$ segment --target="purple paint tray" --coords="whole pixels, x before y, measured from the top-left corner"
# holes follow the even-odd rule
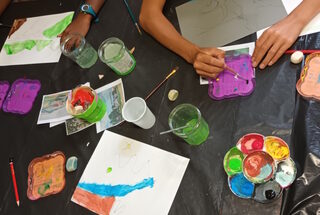
[[[209,79],[209,88],[208,93],[211,98],[215,100],[221,100],[227,98],[242,96],[246,96],[250,95],[253,91],[255,87],[255,73],[251,63],[251,56],[247,54],[241,54],[237,56],[228,56],[224,59],[227,66],[233,69],[237,72],[244,78],[248,80],[248,84],[247,81],[235,76],[234,74],[226,70],[222,71],[216,79]]]
[[[7,81],[0,81],[0,110],[1,108],[3,103],[9,89],[10,85]]]
[[[20,114],[24,114],[28,113],[31,109],[33,105],[33,103],[41,87],[41,83],[37,80],[19,79],[13,83],[6,99],[4,103],[3,104],[3,111],[8,112]]]

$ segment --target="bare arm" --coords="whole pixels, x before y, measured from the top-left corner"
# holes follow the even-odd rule
[[[306,25],[311,21],[313,17],[317,15],[320,11],[320,0],[303,0],[301,4],[285,18],[280,21],[272,26],[262,34],[262,35],[256,42],[256,47],[254,51],[252,59],[254,68],[260,64],[259,68],[263,69],[267,66],[273,65],[283,54],[296,40],[304,27]]]
[[[224,51],[214,48],[201,48],[192,43],[184,38],[178,33],[174,27],[162,13],[163,7],[165,3],[165,0],[143,0],[139,18],[140,24],[144,30],[150,34],[162,44],[185,59],[187,62],[192,63],[198,74],[207,77],[215,77],[223,70],[224,66]]]
[[[11,1],[12,0],[1,0],[0,3],[0,16],[2,14]]]
[[[68,34],[73,33],[78,33],[85,37],[87,33],[88,33],[93,16],[89,14],[79,13],[78,15],[70,24],[60,36],[61,36],[61,42]],[[95,12],[97,14],[104,3],[104,0],[86,0],[86,3],[90,4]]]

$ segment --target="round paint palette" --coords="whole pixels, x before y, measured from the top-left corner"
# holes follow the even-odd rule
[[[290,157],[290,151],[286,142],[279,137],[271,136],[266,137],[257,133],[249,133],[240,138],[235,147],[232,147],[226,154],[223,161],[224,169],[228,176],[228,184],[231,191],[240,198],[251,199],[261,203],[269,203],[277,199],[281,196],[283,189],[291,185],[295,179],[297,170],[294,162]]]

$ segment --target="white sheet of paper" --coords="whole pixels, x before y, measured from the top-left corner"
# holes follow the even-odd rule
[[[235,45],[229,46],[219,47],[219,49],[221,49],[225,51],[240,49],[245,48],[249,48],[249,54],[252,55],[254,50],[255,44],[254,42],[249,42],[251,43],[247,43]],[[200,76],[200,85],[207,85],[209,83],[207,79]]]
[[[96,123],[96,127],[97,133],[99,133],[104,130],[111,127],[115,126],[122,122],[123,120],[121,112],[123,106],[125,102],[125,97],[122,79],[119,79],[111,83],[101,87],[97,89],[96,90],[97,93],[106,104],[107,108],[107,111],[104,117],[100,121]],[[115,120],[111,121],[109,118],[109,114],[114,111],[117,116],[114,116]],[[116,93],[114,96],[113,89]],[[120,93],[120,97],[116,97],[119,95]]]
[[[24,50],[18,53],[10,55],[7,55],[5,51],[3,45],[0,55],[0,66],[21,65],[31,64],[50,63],[55,63],[59,61],[61,55],[60,46],[60,38],[53,38],[51,43],[46,47],[40,51],[37,51],[35,47],[30,50]],[[35,40],[50,40],[43,35],[42,34],[43,31],[61,20],[65,17],[74,12],[67,12],[63,13],[29,18],[28,17],[26,22],[9,38],[6,39],[5,43],[12,43],[26,40],[30,39]]]
[[[320,32],[320,13],[314,17],[303,29],[300,34],[300,36],[302,36],[313,33]],[[303,1],[301,0],[282,0],[282,2],[284,6],[287,13],[288,14],[289,14]],[[259,38],[265,30],[269,28],[270,27],[257,31],[257,38]]]
[[[65,121],[60,121],[56,122],[53,122],[49,123],[49,128],[51,128],[63,123],[65,123]]]
[[[77,191],[83,183],[91,183],[97,185],[134,185],[148,178],[153,178],[154,183],[152,187],[141,187],[123,196],[119,196],[115,195],[115,200],[111,208],[110,214],[141,214],[164,215],[168,213],[187,167],[189,159],[174,154],[154,147],[144,143],[105,130],[97,146],[88,163],[76,189]],[[72,201],[85,207],[88,202],[84,201],[77,202],[77,197],[73,193]],[[128,188],[117,188],[122,192]],[[93,191],[91,195],[97,196]],[[112,168],[112,172],[106,170]],[[106,215],[109,212],[103,211]],[[80,197],[86,199],[83,195]]]

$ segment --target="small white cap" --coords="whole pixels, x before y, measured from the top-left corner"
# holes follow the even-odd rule
[[[168,99],[171,101],[175,101],[177,98],[179,94],[179,92],[177,90],[173,89],[171,89],[168,94]]]
[[[291,56],[290,60],[291,60],[292,63],[297,64],[301,63],[304,57],[304,56],[303,52],[299,51],[295,51]]]

